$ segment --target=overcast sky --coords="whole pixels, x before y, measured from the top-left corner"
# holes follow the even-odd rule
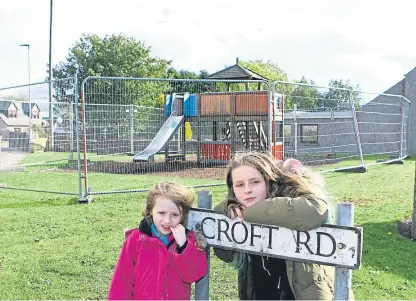
[[[134,0],[54,0],[52,65],[65,60],[69,49],[80,37],[82,33],[94,33],[101,36],[114,33],[121,33],[143,41],[152,48],[152,55],[173,61],[173,67],[197,72],[204,69],[212,73],[235,63],[236,56],[243,60],[270,60],[278,64],[293,81],[303,76],[325,86],[331,78],[350,79],[351,83],[360,85],[362,91],[382,92],[402,79],[404,75],[416,66],[416,41],[414,30],[416,2],[403,0],[389,1],[352,0],[344,1],[293,0],[255,1],[211,0],[207,1],[157,0],[146,1]],[[30,44],[31,68],[31,82],[42,81],[47,74],[49,30],[49,0],[1,0],[0,16],[0,87],[28,83],[27,49],[18,45],[24,43]]]

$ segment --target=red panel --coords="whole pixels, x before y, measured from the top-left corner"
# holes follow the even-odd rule
[[[273,145],[272,146],[272,155],[275,159],[279,160],[283,160],[283,146],[282,142],[278,142]]]

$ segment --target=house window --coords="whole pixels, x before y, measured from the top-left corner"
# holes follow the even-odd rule
[[[39,111],[34,111],[36,112],[32,112],[32,119],[39,119],[40,117]]]
[[[8,118],[16,118],[17,116],[17,110],[9,110],[8,113]]]
[[[300,141],[302,142],[317,143],[318,141],[318,125],[307,125],[303,124],[305,125],[300,125]]]
[[[14,128],[14,132],[19,133],[21,133],[21,131],[22,133],[21,128]]]
[[[288,124],[286,125],[284,125],[283,133],[285,138],[290,138],[292,135],[292,125]]]

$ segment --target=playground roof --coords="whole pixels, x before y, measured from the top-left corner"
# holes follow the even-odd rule
[[[236,63],[236,64],[219,71],[208,76],[209,79],[219,79],[240,80],[264,80],[268,81],[268,79],[257,73],[247,68],[240,66],[238,62],[238,57]]]

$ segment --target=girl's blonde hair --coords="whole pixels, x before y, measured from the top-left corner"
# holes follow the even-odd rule
[[[155,205],[158,198],[162,196],[168,198],[178,207],[181,212],[181,223],[185,228],[187,224],[189,212],[195,199],[195,195],[194,191],[187,188],[177,183],[168,181],[162,181],[154,186],[150,189],[147,197],[146,206],[143,215],[148,221],[152,221],[151,217],[151,213]],[[197,243],[199,247],[204,248],[206,247],[206,241],[202,234],[198,231],[194,231]]]
[[[291,164],[276,160],[265,154],[256,152],[240,154],[233,157],[228,165],[226,179],[228,190],[228,202],[237,202],[234,192],[233,187],[232,171],[237,167],[244,165],[252,166],[258,170],[266,181],[268,197],[289,197],[312,196],[327,201],[327,194],[324,187],[324,181],[322,176],[305,167],[297,160]]]
[[[147,198],[146,206],[143,215],[145,218],[149,218],[158,198],[162,196],[169,198],[180,210],[182,215],[181,224],[186,225],[188,215],[193,203],[195,199],[195,195],[193,191],[184,187],[178,183],[166,181],[164,181],[157,184],[150,189]]]

